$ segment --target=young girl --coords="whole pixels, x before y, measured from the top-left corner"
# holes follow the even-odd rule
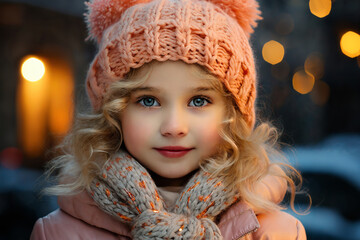
[[[291,192],[291,201],[293,205],[295,187],[292,179],[288,176],[290,167],[277,161],[277,156],[281,156],[276,149],[277,131],[267,123],[255,123],[256,74],[254,60],[248,38],[259,17],[258,4],[253,0],[95,0],[88,4],[89,12],[87,18],[91,38],[97,39],[99,51],[91,65],[86,82],[87,91],[94,110],[91,114],[80,116],[62,145],[63,154],[52,161],[49,173],[59,169],[58,184],[48,189],[48,193],[59,195],[58,201],[60,209],[37,221],[30,239],[270,239],[306,239],[305,232],[301,223],[293,217],[281,211],[280,204],[289,185]]]

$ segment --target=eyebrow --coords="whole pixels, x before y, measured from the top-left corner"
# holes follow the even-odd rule
[[[161,92],[161,90],[157,88],[153,87],[140,87],[133,89],[132,93],[134,93],[140,91],[158,92]],[[192,92],[198,92],[211,91],[215,91],[215,88],[213,87],[201,86],[194,89],[191,89]]]
[[[206,87],[200,86],[202,87],[198,87],[193,90],[194,92],[198,92],[211,91],[215,91],[215,88],[213,87]]]
[[[157,88],[151,87],[139,87],[134,89],[130,92],[134,93],[140,91],[144,91],[155,92],[159,92],[161,91]]]

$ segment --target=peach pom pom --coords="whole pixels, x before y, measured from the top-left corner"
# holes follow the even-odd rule
[[[99,43],[100,41],[104,30],[119,20],[124,11],[132,6],[137,4],[150,2],[152,0],[94,0],[86,3],[89,12],[85,15],[88,27],[90,39],[96,39]],[[236,19],[240,26],[241,26],[248,38],[253,31],[253,28],[257,26],[256,20],[260,20],[260,10],[258,10],[259,5],[256,0],[205,0],[216,5],[226,12],[230,16]]]
[[[88,27],[89,33],[89,39],[95,39],[100,42],[103,32],[107,28],[119,20],[124,11],[136,4],[149,2],[152,0],[92,0],[94,1],[84,3],[87,5],[88,12],[85,16]]]
[[[257,25],[256,21],[262,19],[260,15],[261,11],[258,9],[260,4],[255,0],[205,0],[212,3],[216,5],[226,12],[231,17],[235,18],[244,31],[247,37],[255,30],[253,30]]]

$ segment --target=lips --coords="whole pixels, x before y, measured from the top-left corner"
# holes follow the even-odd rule
[[[181,157],[185,155],[189,152],[195,148],[188,148],[180,146],[164,146],[166,147],[154,148],[156,150],[162,155],[169,158],[177,158]]]

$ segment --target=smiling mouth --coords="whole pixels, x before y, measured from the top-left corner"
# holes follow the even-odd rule
[[[153,148],[156,150],[162,155],[169,158],[178,158],[184,156],[189,152],[195,148],[187,148],[179,146],[165,146],[167,147]]]

